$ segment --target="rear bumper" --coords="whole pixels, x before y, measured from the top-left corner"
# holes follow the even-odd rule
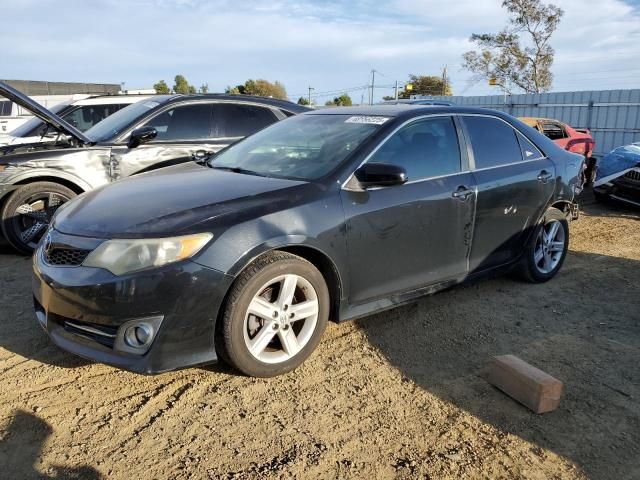
[[[35,312],[38,321],[55,344],[68,351],[84,358],[142,374],[153,374],[191,366],[215,362],[217,358],[214,343],[215,323],[226,292],[232,281],[232,277],[189,261],[162,268],[119,277],[103,269],[83,267],[58,267],[45,264],[40,249],[33,256],[33,291]],[[127,352],[118,346],[123,337],[123,325],[128,322],[152,318],[160,325],[149,349],[143,354]]]

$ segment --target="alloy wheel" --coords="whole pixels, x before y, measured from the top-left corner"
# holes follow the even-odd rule
[[[253,357],[262,362],[272,364],[281,363],[291,359],[299,353],[311,339],[318,323],[319,305],[317,293],[310,282],[301,276],[293,274],[285,274],[271,280],[260,288],[250,303],[245,316],[243,329],[245,345]]]
[[[542,273],[547,274],[553,271],[557,266],[562,258],[565,246],[566,234],[563,224],[557,220],[551,220],[541,228],[537,238],[534,253],[534,262],[538,270]]]
[[[69,200],[69,198],[59,193],[49,192],[40,192],[31,196],[23,203],[16,208],[13,220],[13,225],[23,244],[24,244],[35,250],[38,242],[48,227],[55,212],[60,206]]]

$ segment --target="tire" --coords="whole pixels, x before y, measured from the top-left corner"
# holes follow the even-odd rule
[[[217,351],[221,358],[246,375],[257,377],[271,377],[294,370],[308,358],[318,345],[328,322],[330,299],[324,278],[314,265],[302,258],[285,252],[275,251],[256,259],[241,273],[232,286],[227,298],[216,336]],[[311,314],[295,318],[296,313],[300,315]],[[306,310],[301,309],[303,302]]]
[[[532,283],[542,283],[550,280],[558,273],[564,262],[568,250],[569,238],[569,226],[566,215],[561,211],[555,208],[549,208],[545,214],[541,223],[537,226],[531,239],[525,248],[524,254],[517,269],[521,278]],[[544,238],[553,233],[550,243],[545,243]],[[551,232],[551,228],[556,228],[555,233]]]
[[[22,186],[13,192],[5,202],[0,215],[2,230],[5,238],[12,247],[21,253],[28,254],[32,253],[40,239],[46,230],[57,208],[67,201],[76,196],[75,192],[64,186],[51,182],[36,182]]]

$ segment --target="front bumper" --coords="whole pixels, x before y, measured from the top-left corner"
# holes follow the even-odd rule
[[[618,201],[637,206],[640,206],[640,172],[633,170],[626,174],[607,183],[594,188],[594,191],[599,194],[608,196],[613,199]]]
[[[189,261],[123,276],[116,276],[103,269],[84,267],[51,266],[45,263],[40,247],[33,256],[33,292],[36,317],[53,342],[65,350],[84,358],[138,373],[151,374],[197,365],[215,362],[217,358],[214,343],[215,323],[225,295],[233,279],[223,273]],[[146,353],[136,354],[119,350],[116,339],[122,335],[122,325],[133,319],[155,318],[162,317],[159,329]]]

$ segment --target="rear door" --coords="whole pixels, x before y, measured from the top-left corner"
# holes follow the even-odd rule
[[[478,191],[476,217],[470,261],[470,272],[480,271],[507,263],[515,259],[520,253],[528,233],[535,224],[552,195],[555,187],[555,168],[553,162],[547,158],[524,136],[505,121],[493,116],[477,115],[462,115],[466,135],[471,145],[473,173]]]
[[[452,279],[459,279],[467,273],[467,262],[470,251],[475,205],[475,188],[473,176],[468,170],[466,150],[458,134],[454,117],[448,115],[418,119],[401,128],[385,141],[369,158],[367,162],[390,163],[405,167],[409,181],[403,185],[359,191],[343,188],[341,195],[346,218],[350,273],[350,302],[355,303]]]

